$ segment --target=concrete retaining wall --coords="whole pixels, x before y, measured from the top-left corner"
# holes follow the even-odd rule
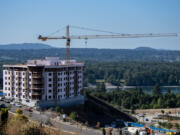
[[[63,107],[67,107],[76,105],[80,104],[84,104],[84,103],[86,99],[86,97],[84,96],[77,96],[79,97],[74,97],[66,99],[63,99],[58,101],[52,100],[54,101],[45,101],[41,100],[43,101],[38,101],[36,105],[37,106],[41,108],[46,108],[59,106]]]

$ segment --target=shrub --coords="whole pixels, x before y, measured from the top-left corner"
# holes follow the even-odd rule
[[[71,112],[70,114],[70,118],[74,120],[75,120],[79,117],[78,116],[76,112]]]
[[[178,128],[180,127],[178,123],[175,123],[175,125],[176,129],[180,129]]]
[[[59,106],[56,106],[55,110],[57,110],[55,111],[59,113],[61,111]]]
[[[45,123],[48,125],[52,125],[51,120],[52,119],[48,118]]]
[[[2,123],[6,123],[8,118],[8,109],[6,108],[2,108],[1,111],[1,119]]]
[[[18,108],[17,110],[16,108],[16,114],[23,114],[23,113],[22,109]]]
[[[14,122],[21,121],[19,122],[24,123],[28,122],[28,117],[26,117],[26,116],[22,114],[19,114],[15,116],[15,117],[11,119],[11,122]]]

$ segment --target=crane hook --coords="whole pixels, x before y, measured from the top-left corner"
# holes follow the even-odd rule
[[[87,40],[89,39],[85,38],[85,48],[87,48]]]

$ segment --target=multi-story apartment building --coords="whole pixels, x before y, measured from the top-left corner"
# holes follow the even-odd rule
[[[56,104],[61,104],[65,101],[74,102],[82,96],[81,94],[83,89],[83,70],[84,64],[76,62],[75,60],[71,60],[67,62],[65,60],[61,60],[57,57],[47,57],[42,60],[28,60],[26,64],[12,65],[3,65],[3,92],[6,98],[12,99],[26,105],[31,106],[41,105],[44,106],[52,106]]]

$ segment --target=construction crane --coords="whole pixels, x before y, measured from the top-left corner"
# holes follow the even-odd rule
[[[84,40],[91,39],[99,39],[116,38],[137,38],[154,37],[164,37],[177,36],[177,33],[173,33],[159,34],[151,34],[153,33],[147,34],[123,34],[111,32],[109,32],[107,33],[112,33],[109,35],[70,35],[70,27],[68,24],[66,27],[66,36],[54,37],[47,36],[43,36],[39,35],[38,39],[43,40],[41,41],[45,41],[51,39],[65,39],[66,41],[66,61],[69,62],[70,58],[70,43],[72,39],[86,39]],[[98,30],[86,28],[74,26],[71,26],[77,28],[90,30],[102,32],[107,32],[107,31]]]

